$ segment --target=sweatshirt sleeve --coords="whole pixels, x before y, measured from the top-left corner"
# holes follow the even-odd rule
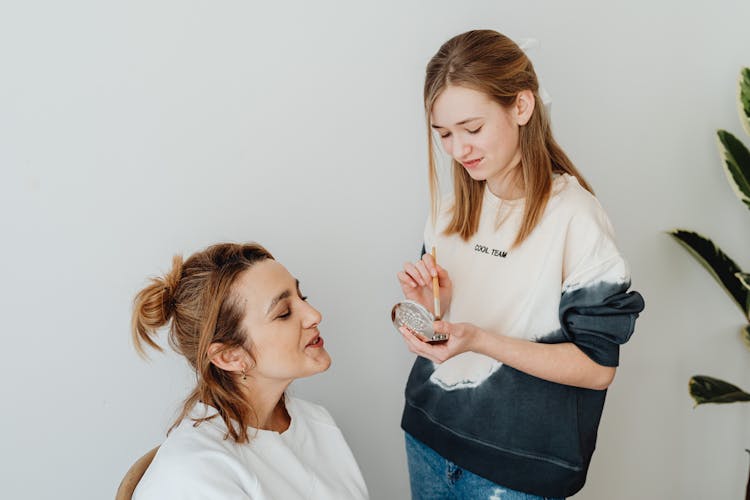
[[[628,341],[634,330],[635,320],[644,307],[643,297],[637,292],[628,290],[630,286],[629,268],[616,247],[613,230],[610,221],[596,199],[591,197],[586,205],[571,217],[567,230],[563,263],[563,281],[559,315],[561,328],[566,338],[575,344],[596,363],[606,366],[617,366],[619,362],[619,346]]]

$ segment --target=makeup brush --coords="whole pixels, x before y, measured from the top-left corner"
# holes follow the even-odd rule
[[[432,277],[433,292],[434,298],[434,315],[436,320],[440,320],[441,316],[438,276],[436,275]],[[431,253],[436,269],[437,269],[436,247],[432,245]]]

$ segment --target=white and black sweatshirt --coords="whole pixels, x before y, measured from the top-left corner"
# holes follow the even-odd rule
[[[443,319],[450,322],[469,322],[489,332],[545,343],[573,342],[594,361],[605,366],[618,366],[619,348],[633,333],[635,320],[645,305],[638,292],[627,292],[630,285],[629,270],[615,244],[612,226],[597,199],[582,187],[573,175],[556,175],[548,204],[536,228],[518,248],[510,249],[522,221],[524,200],[501,200],[485,188],[478,232],[465,242],[457,234],[443,234],[451,215],[451,200],[444,202],[434,225],[428,220],[423,241],[427,250],[436,245],[439,264],[447,270],[453,282],[453,301]],[[402,428],[455,464],[499,484],[536,495],[558,497],[569,496],[582,489],[594,447],[606,392],[563,385],[536,378],[481,354],[467,351],[438,365],[418,356],[407,382]]]

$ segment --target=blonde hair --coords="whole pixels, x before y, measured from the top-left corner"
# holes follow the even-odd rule
[[[529,90],[533,93],[535,104],[530,121],[519,129],[520,177],[524,187],[525,201],[523,219],[513,247],[520,245],[531,233],[542,216],[551,192],[553,173],[567,173],[576,177],[584,188],[593,193],[588,184],[553,138],[547,116],[539,94],[539,85],[532,63],[521,49],[509,38],[493,30],[474,30],[455,36],[443,44],[427,65],[424,89],[424,103],[426,115],[428,142],[428,163],[432,219],[436,220],[439,207],[439,188],[436,168],[433,136],[430,117],[435,100],[447,86],[461,86],[482,92],[506,109],[512,107],[520,91]],[[445,230],[446,235],[457,233],[466,241],[478,230],[485,182],[473,180],[459,162],[452,159],[454,199],[451,219]]]
[[[186,399],[181,413],[169,431],[178,425],[200,401],[217,409],[228,430],[226,438],[230,436],[238,443],[249,442],[248,427],[257,425],[257,417],[250,405],[243,396],[236,376],[215,366],[209,359],[209,345],[220,342],[222,349],[244,348],[248,336],[240,325],[245,313],[233,295],[232,288],[240,274],[258,262],[274,258],[265,248],[257,244],[220,243],[195,253],[184,262],[179,254],[173,258],[171,271],[162,277],[150,279],[150,283],[135,296],[132,320],[132,339],[139,354],[145,357],[144,345],[163,351],[154,339],[161,328],[169,323],[169,344],[175,351],[184,356],[195,370],[197,382],[196,387]],[[215,416],[195,420],[195,426]]]

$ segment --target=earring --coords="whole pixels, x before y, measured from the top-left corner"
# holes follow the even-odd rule
[[[253,369],[255,365],[254,361],[253,364],[249,367],[247,367],[247,365],[243,363],[242,376],[242,380],[245,381],[246,381],[247,377],[247,373],[246,372]]]

